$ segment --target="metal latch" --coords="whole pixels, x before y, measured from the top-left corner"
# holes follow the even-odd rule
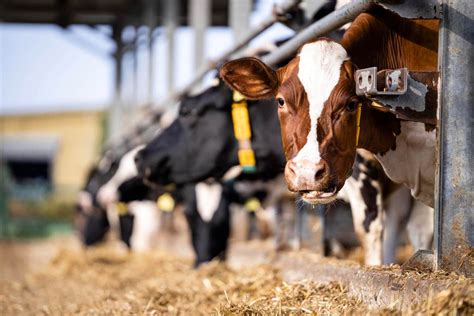
[[[393,95],[402,95],[406,93],[408,85],[408,72],[407,68],[391,69],[386,69],[379,72],[377,70],[377,66],[368,68],[356,70],[355,76],[356,86],[356,93],[358,96]]]

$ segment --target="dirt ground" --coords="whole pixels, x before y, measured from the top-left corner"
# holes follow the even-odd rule
[[[395,310],[371,310],[361,301],[349,296],[345,285],[337,283],[321,284],[305,281],[288,284],[283,281],[281,272],[268,264],[260,263],[251,267],[230,268],[224,264],[214,262],[195,270],[191,268],[191,258],[162,251],[140,254],[132,254],[112,242],[86,251],[81,248],[73,237],[64,237],[35,242],[0,243],[0,249],[2,256],[0,294],[0,315],[139,315],[196,315],[203,314],[226,315],[293,315],[312,314],[325,315],[348,314],[401,314]],[[415,307],[408,314],[436,314],[440,312],[451,315],[474,315],[474,283],[468,282],[454,292],[441,293],[422,306]]]

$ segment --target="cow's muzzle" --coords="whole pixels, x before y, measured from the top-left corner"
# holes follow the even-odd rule
[[[337,194],[337,187],[331,184],[330,177],[329,168],[326,162],[323,160],[316,162],[304,159],[300,160],[291,159],[286,165],[285,170],[285,178],[290,191],[301,193],[303,200],[311,204],[328,203],[332,202],[335,198]]]

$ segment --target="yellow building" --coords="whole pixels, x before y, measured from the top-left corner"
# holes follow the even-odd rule
[[[78,190],[84,183],[87,172],[99,153],[103,135],[103,124],[104,112],[100,110],[88,110],[84,111],[68,111],[32,114],[0,115],[0,157],[6,165],[10,167],[10,172],[19,177],[32,176],[47,176],[47,180],[53,191],[64,191],[73,192]]]

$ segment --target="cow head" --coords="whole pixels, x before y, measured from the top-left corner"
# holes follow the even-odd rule
[[[97,200],[97,193],[100,187],[112,177],[118,166],[117,161],[107,152],[97,165],[91,169],[87,177],[86,184],[81,192],[78,194],[76,202],[76,212],[74,221],[76,230],[81,240],[85,246],[90,246],[102,240],[109,229],[109,223],[104,209],[99,204]]]
[[[366,107],[362,110],[362,104],[369,101],[357,97],[355,93],[354,73],[356,66],[350,61],[347,53],[343,46],[331,40],[321,39],[304,45],[298,55],[285,66],[275,71],[255,58],[242,58],[227,63],[220,69],[221,76],[232,88],[237,90],[247,97],[255,99],[275,97],[277,101],[283,144],[287,162],[285,170],[285,177],[290,190],[301,192],[304,200],[313,203],[328,203],[335,199],[337,193],[342,187],[351,171],[356,152],[356,147],[368,142],[366,138],[369,133],[357,133],[362,130],[358,126],[363,126],[370,112],[374,111]],[[359,116],[359,111],[363,112],[362,121]]]
[[[160,184],[197,182],[210,178],[222,178],[233,167],[239,165],[238,156],[239,145],[235,138],[231,112],[232,108],[232,91],[220,80],[218,84],[197,95],[186,97],[181,103],[178,117],[174,122],[137,154],[136,162],[139,174],[149,181]],[[271,102],[257,105],[249,102],[249,114],[251,118],[252,132],[252,145],[257,159],[257,171],[255,175],[262,178],[270,178],[281,171],[284,159],[281,150],[281,142],[279,137],[274,135],[279,133],[279,129],[277,117]]]
[[[115,203],[119,201],[120,197],[119,187],[123,184],[129,180],[133,179],[138,176],[137,169],[135,163],[135,157],[138,151],[142,149],[144,145],[139,145],[125,154],[121,159],[117,159],[117,167],[109,172],[111,177],[98,189],[97,195],[97,199],[102,207],[106,207],[111,204]]]
[[[166,184],[173,183],[188,183],[190,178],[198,181],[207,176],[215,176],[217,170],[223,161],[228,160],[229,151],[235,152],[232,130],[231,117],[228,109],[233,100],[230,91],[222,82],[197,95],[186,97],[181,103],[178,116],[171,125],[164,130],[138,153],[135,160],[139,174],[152,183]]]

